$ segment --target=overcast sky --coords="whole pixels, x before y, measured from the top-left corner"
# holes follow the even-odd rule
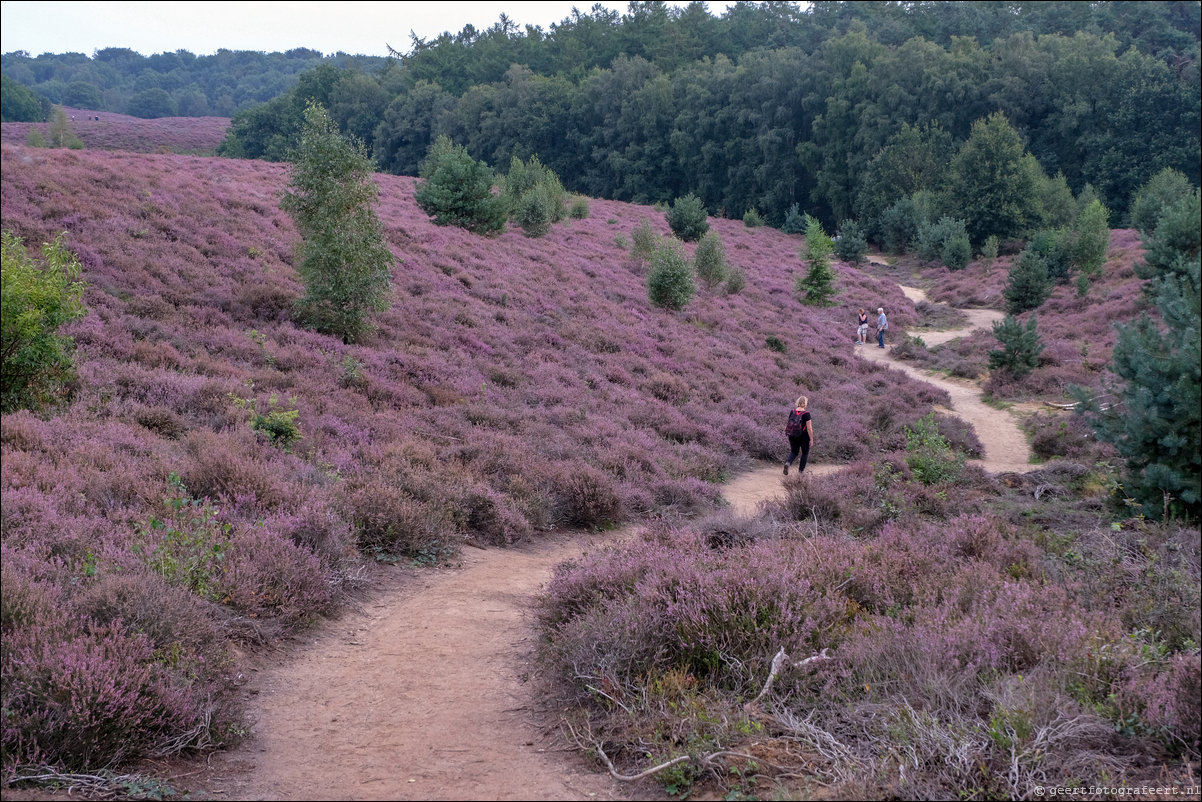
[[[26,51],[32,56],[77,52],[88,56],[105,47],[125,47],[146,55],[185,49],[197,55],[210,55],[219,49],[282,52],[301,46],[329,55],[340,51],[354,55],[387,56],[389,46],[404,53],[410,50],[410,30],[428,41],[447,31],[456,33],[469,23],[482,31],[492,26],[503,12],[520,27],[535,25],[545,29],[571,15],[573,5],[588,14],[596,0],[577,2],[465,2],[461,1],[393,2],[33,2],[27,0],[0,1],[0,52]],[[733,2],[706,2],[710,13],[720,17]],[[602,6],[625,14],[627,2],[601,2]],[[674,6],[685,6],[688,2],[668,2]]]

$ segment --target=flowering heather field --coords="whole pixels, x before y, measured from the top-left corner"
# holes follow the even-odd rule
[[[172,153],[198,155],[213,155],[225,136],[230,123],[230,118],[218,117],[145,119],[112,113],[65,108],[71,127],[87,149],[118,150],[145,153]],[[8,144],[25,144],[31,129],[38,129],[47,140],[49,123],[4,123],[0,128],[0,142]]]
[[[644,271],[620,246],[644,217],[666,235],[664,216],[648,208],[593,200],[591,217],[557,226],[541,240],[515,230],[491,239],[432,225],[414,204],[412,178],[380,176],[382,221],[396,257],[394,304],[371,341],[353,347],[295,326],[289,312],[301,289],[291,262],[297,234],[278,206],[288,166],[177,155],[39,149],[3,144],[3,222],[33,250],[62,231],[83,265],[88,315],[70,328],[77,347],[78,379],[69,405],[46,418],[22,412],[3,417],[3,551],[5,607],[29,625],[4,636],[5,677],[47,677],[53,687],[85,661],[111,716],[100,722],[63,717],[53,738],[36,735],[37,706],[4,721],[5,764],[61,761],[96,766],[190,731],[198,741],[220,727],[231,665],[216,644],[232,639],[259,640],[290,631],[335,605],[366,557],[435,561],[451,555],[467,537],[506,545],[554,527],[607,527],[629,519],[671,518],[714,506],[721,481],[756,461],[784,455],[783,418],[796,394],[810,394],[819,429],[815,460],[845,463],[905,447],[904,429],[946,398],[896,372],[875,370],[851,355],[853,307],[885,303],[902,326],[913,310],[895,287],[839,265],[842,306],[818,311],[798,305],[791,293],[801,241],[778,232],[715,220],[732,262],[748,274],[740,294],[702,294],[679,314],[655,309],[647,302]],[[299,436],[285,447],[266,436],[265,419],[294,412]],[[976,439],[945,421],[948,435],[971,452]],[[83,731],[86,743],[64,746],[54,739]],[[122,707],[151,698],[156,713]],[[160,721],[168,733],[146,732],[149,719]]]
[[[557,224],[544,239],[527,239],[517,228],[491,239],[432,225],[414,203],[414,179],[380,175],[380,216],[395,257],[393,304],[367,342],[351,346],[296,326],[290,308],[302,290],[292,263],[297,232],[278,204],[288,166],[174,154],[33,149],[10,143],[7,123],[2,153],[3,225],[35,248],[61,231],[82,262],[87,315],[72,325],[79,373],[66,406],[49,414],[5,414],[0,428],[4,783],[26,765],[92,770],[146,756],[228,743],[238,732],[239,649],[296,631],[345,602],[372,559],[437,563],[471,540],[505,546],[563,526],[593,530],[641,520],[650,533],[630,549],[561,568],[544,604],[545,664],[619,761],[636,767],[686,751],[776,744],[765,766],[800,746],[813,776],[854,796],[945,796],[965,787],[1003,796],[1038,778],[1149,777],[1198,752],[1198,549],[1196,532],[1130,521],[1111,528],[1097,471],[1067,461],[1002,481],[969,467],[952,483],[922,485],[908,460],[906,430],[947,399],[941,392],[854,357],[855,308],[886,306],[896,337],[921,318],[894,283],[837,262],[837,307],[801,307],[792,291],[801,239],[770,229],[711,219],[747,286],[738,295],[703,291],[679,313],[648,304],[645,271],[624,246],[642,219],[667,236],[665,217],[651,208],[592,199],[589,218]],[[784,457],[783,419],[795,395],[810,395],[818,442],[811,460],[848,466],[831,477],[790,478],[788,498],[745,520],[720,507],[720,483],[761,460]],[[755,716],[741,707],[760,690],[779,647],[797,659],[827,647],[835,657],[810,671],[785,671]],[[940,430],[961,454],[977,453],[980,443],[953,420],[939,419]],[[686,786],[706,773],[692,765],[669,778]]]

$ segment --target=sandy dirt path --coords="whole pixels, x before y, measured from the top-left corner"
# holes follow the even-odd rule
[[[601,535],[560,535],[510,549],[466,549],[458,566],[434,570],[390,569],[367,604],[306,634],[286,660],[263,669],[248,683],[254,724],[251,737],[232,751],[216,754],[177,783],[195,799],[266,800],[590,800],[654,799],[655,785],[632,786],[615,780],[556,739],[555,711],[539,710],[528,674],[535,642],[534,603],[559,563],[635,535],[635,529]],[[944,388],[952,397],[952,412],[972,424],[985,447],[984,467],[991,472],[1030,470],[1028,445],[1011,414],[983,405],[978,388],[899,364],[871,345],[854,347],[858,355]],[[781,466],[773,463],[741,475],[724,487],[724,496],[739,514],[752,515],[760,503],[784,493]],[[806,472],[817,476],[837,470],[839,466],[811,464]],[[990,325],[992,318],[983,315],[971,325]]]
[[[537,711],[527,675],[534,643],[533,602],[556,564],[632,533],[559,536],[511,549],[466,549],[458,567],[413,572],[403,568],[360,610],[319,626],[284,664],[265,669],[253,682],[255,723],[252,737],[232,751],[215,755],[191,789],[193,798],[244,800],[555,800],[623,799],[630,790],[586,764],[576,752],[564,753],[544,725],[546,711]]]
[[[983,459],[975,461],[990,472],[1027,472],[1039,467],[1030,463],[1031,453],[1027,440],[1016,419],[1011,413],[991,407],[982,401],[982,392],[975,383],[965,380],[958,380],[933,372],[923,370],[893,359],[890,355],[892,348],[887,339],[886,347],[882,349],[872,342],[863,346],[855,346],[855,351],[862,357],[905,373],[916,379],[930,383],[946,391],[952,399],[950,412],[972,425],[984,448]],[[928,346],[944,343],[977,329],[991,327],[993,322],[1003,318],[1002,313],[993,310],[967,309],[962,311],[970,318],[969,326],[949,331],[925,333],[921,337]],[[926,300],[925,292],[917,288],[902,286],[903,292],[914,302]]]

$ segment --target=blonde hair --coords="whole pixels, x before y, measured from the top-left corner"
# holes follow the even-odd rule
[[[796,400],[795,404],[796,408],[805,409],[808,405],[808,398],[805,396],[799,396]]]

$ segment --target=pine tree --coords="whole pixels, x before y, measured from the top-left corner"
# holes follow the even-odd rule
[[[439,225],[454,225],[479,234],[499,233],[504,227],[508,212],[505,200],[493,194],[494,173],[487,165],[472,158],[463,146],[454,145],[444,134],[433,144],[419,171],[420,182],[414,200]]]
[[[1047,263],[1033,248],[1028,248],[1023,251],[1015,265],[1011,269],[1008,282],[1003,292],[1006,303],[1007,314],[1015,315],[1037,308],[1045,301],[1052,291],[1052,283],[1049,277]]]
[[[1037,318],[1033,314],[1025,327],[1012,316],[1007,316],[1003,321],[993,324],[993,333],[1002,346],[1002,350],[991,350],[988,355],[990,368],[1007,370],[1017,376],[1026,375],[1039,365],[1039,357],[1044,348],[1037,331]]]
[[[349,342],[361,337],[370,329],[369,314],[387,309],[393,259],[374,208],[378,201],[378,189],[372,178],[373,166],[360,143],[343,137],[324,108],[311,102],[306,109],[300,145],[292,165],[290,185],[280,205],[295,221],[302,238],[298,251],[297,268],[306,287],[306,294],[298,303],[299,314],[317,331],[337,335]]]
[[[813,306],[830,306],[834,303],[831,299],[836,293],[833,285],[835,276],[830,264],[830,256],[834,249],[830,237],[826,235],[819,221],[807,214],[805,217],[806,225],[805,245],[800,257],[811,264],[805,277],[799,275],[794,286],[803,304]]]
[[[1113,444],[1127,462],[1127,490],[1150,518],[1177,514],[1197,520],[1202,512],[1202,359],[1202,291],[1199,274],[1199,260],[1196,256],[1182,271],[1156,279],[1155,303],[1161,318],[1160,323],[1145,315],[1134,323],[1119,327],[1119,337],[1113,352],[1113,371],[1127,383],[1121,394],[1121,402],[1093,421],[1100,438]]]

